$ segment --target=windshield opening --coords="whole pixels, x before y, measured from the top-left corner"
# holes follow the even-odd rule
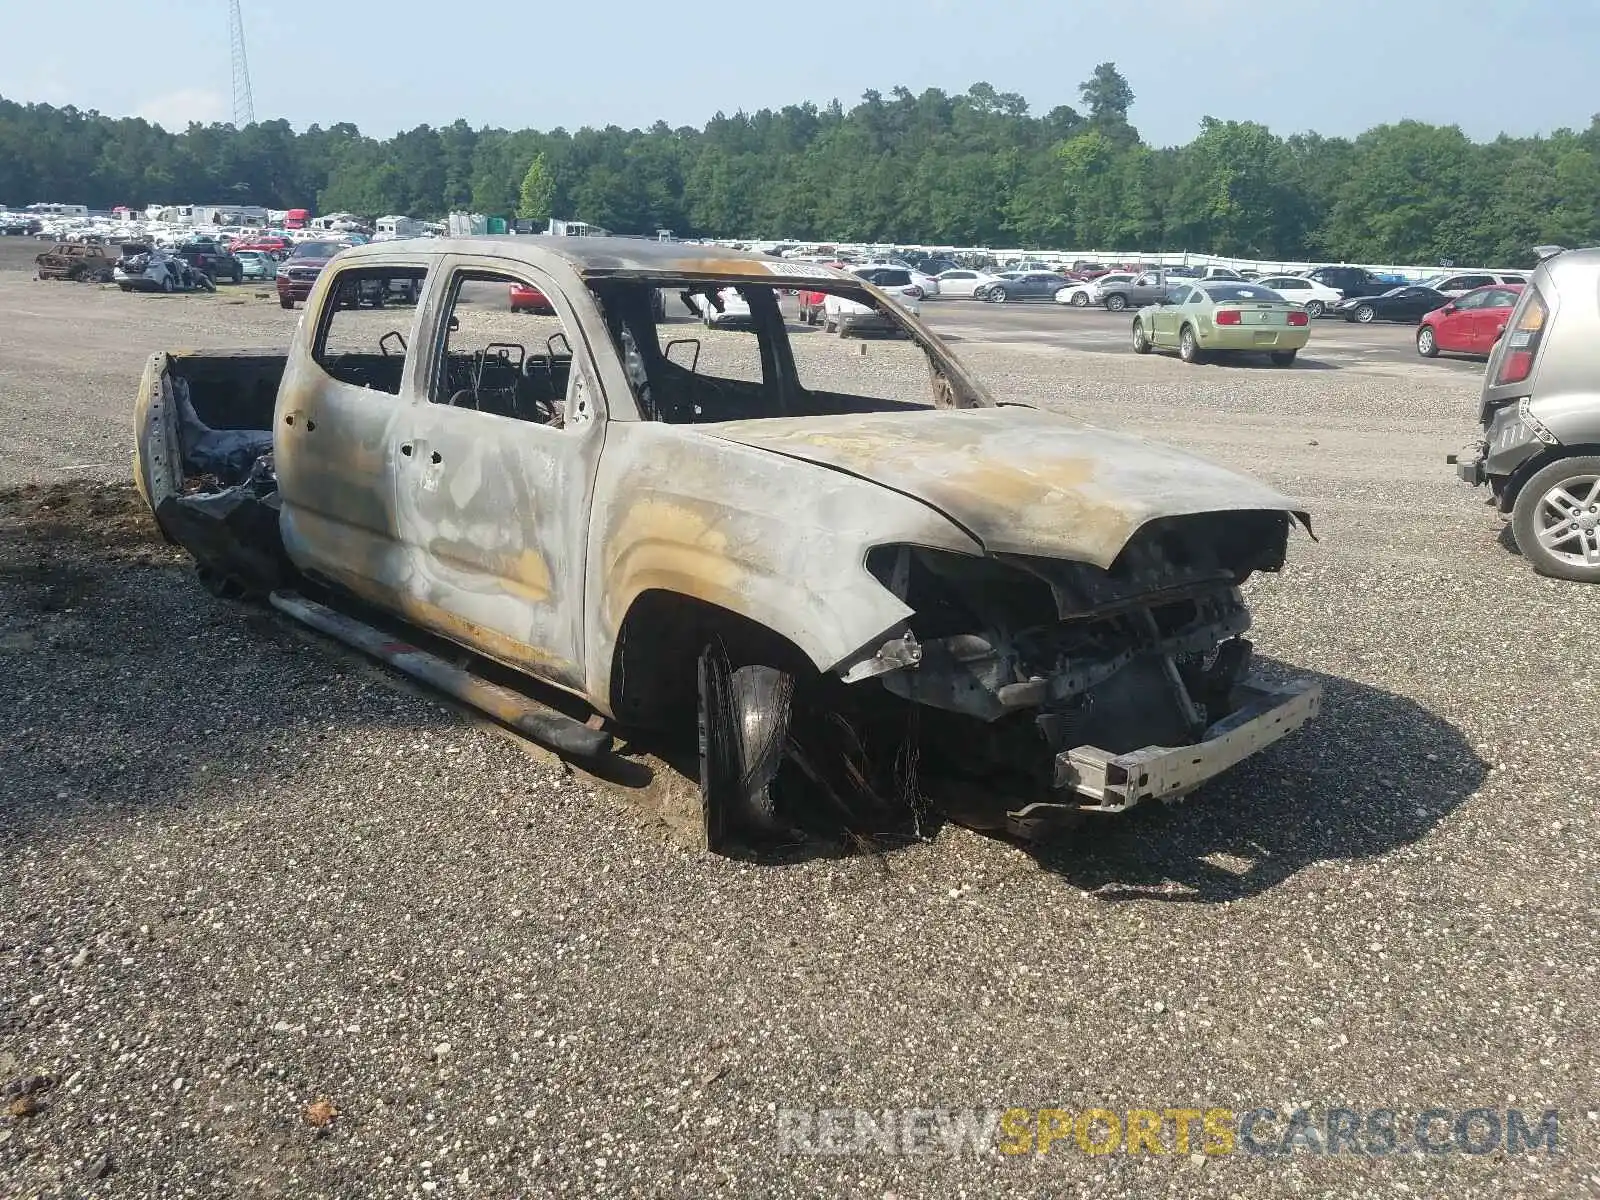
[[[756,283],[721,284],[700,279],[598,280],[590,283],[643,419],[683,424],[752,419],[992,406],[990,398],[943,346],[912,322],[921,294],[908,277],[905,286],[883,283],[881,294],[828,275],[802,288]],[[902,270],[878,268],[872,275],[904,275]],[[844,340],[859,344],[840,350]]]

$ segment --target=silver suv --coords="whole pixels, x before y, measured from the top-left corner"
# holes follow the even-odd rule
[[[1556,251],[1535,270],[1487,364],[1480,411],[1484,437],[1456,460],[1459,477],[1474,485],[1489,484],[1499,511],[1510,514],[1519,551],[1542,574],[1582,582],[1600,582],[1600,307],[1600,248],[1571,251]]]

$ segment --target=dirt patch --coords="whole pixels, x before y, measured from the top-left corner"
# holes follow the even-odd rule
[[[163,563],[177,552],[164,540],[147,506],[132,483],[102,483],[85,480],[44,484],[31,484],[0,490],[0,537],[10,542],[20,539],[42,542],[68,540],[89,545],[119,559],[138,558],[153,551],[161,552]]]
[[[104,569],[114,564],[169,566],[184,559],[182,552],[166,542],[132,484],[76,481],[50,484],[31,484],[0,491],[0,581],[16,586],[21,607],[39,613],[68,612],[84,607],[100,592]]]

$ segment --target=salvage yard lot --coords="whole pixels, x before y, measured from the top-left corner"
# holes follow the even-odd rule
[[[1094,825],[1076,842],[1033,853],[947,825],[925,842],[851,854],[804,848],[770,861],[728,861],[686,848],[622,792],[599,785],[258,609],[212,598],[130,505],[130,403],[144,358],[158,347],[282,345],[297,318],[247,286],[208,296],[147,297],[33,280],[13,268],[0,284],[0,705],[0,1078],[50,1075],[37,1115],[0,1118],[0,1195],[836,1195],[1409,1195],[1571,1196],[1595,1191],[1596,957],[1595,591],[1537,578],[1496,539],[1500,521],[1445,468],[1442,455],[1473,436],[1478,367],[1416,361],[1409,332],[1320,323],[1293,371],[1134,357],[1112,341],[1128,319],[1066,310],[930,303],[925,312],[995,392],[1173,443],[1260,477],[1307,504],[1319,541],[1296,535],[1286,571],[1250,584],[1258,653],[1270,671],[1318,674],[1327,690],[1322,718],[1183,804]],[[1524,1109],[1561,1111],[1559,1155],[1085,1157],[1070,1140],[1044,1156],[779,1156],[777,1110],[922,1108],[963,1107]],[[899,346],[804,333],[795,353],[816,368],[861,352],[893,371]],[[319,1128],[307,1108],[324,1098],[339,1114]]]

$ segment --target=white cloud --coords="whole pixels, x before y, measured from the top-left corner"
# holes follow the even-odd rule
[[[231,120],[231,102],[218,91],[189,87],[147,100],[136,109],[135,115],[162,126],[169,131],[183,131],[191,121],[205,123]]]

